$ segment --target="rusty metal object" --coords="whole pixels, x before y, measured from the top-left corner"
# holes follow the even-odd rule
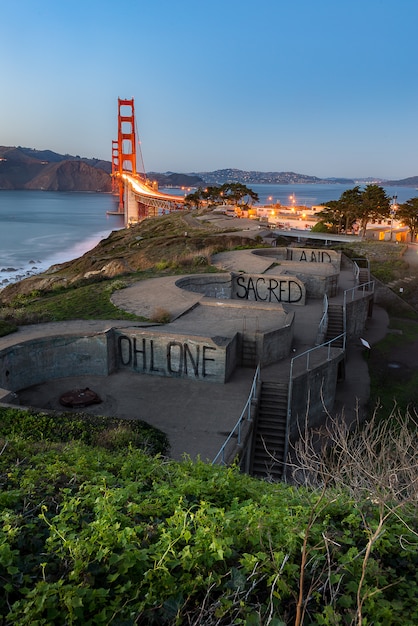
[[[60,402],[63,406],[70,407],[83,407],[88,406],[94,404],[101,403],[102,401],[98,394],[89,388],[87,386],[86,388],[69,390],[60,396]]]

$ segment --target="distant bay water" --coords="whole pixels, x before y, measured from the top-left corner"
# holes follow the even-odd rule
[[[121,216],[108,215],[107,211],[116,211],[116,198],[110,194],[31,191],[15,191],[1,190],[0,195],[0,288],[35,273],[43,271],[52,265],[78,258],[98,244],[100,240],[108,236],[111,231],[123,228],[124,224]],[[260,204],[279,202],[284,205],[290,204],[290,197],[294,195],[296,205],[311,206],[339,198],[343,191],[354,185],[328,184],[300,184],[298,185],[247,185],[259,195]],[[397,196],[397,202],[401,203],[410,198],[418,196],[418,190],[410,187],[384,187],[389,197]],[[163,190],[175,194],[179,193],[179,189]]]
[[[124,225],[122,216],[107,215],[107,211],[115,211],[117,207],[115,197],[110,194],[31,191],[18,191],[0,190],[0,289],[8,284],[45,270],[52,265],[77,258],[94,247],[113,230],[121,229]]]
[[[354,184],[347,185],[339,184],[299,184],[295,185],[249,185],[247,186],[259,195],[260,204],[280,202],[283,205],[292,205],[290,198],[294,195],[296,205],[309,207],[333,200],[338,200],[341,195],[345,190],[354,188]],[[397,204],[402,203],[413,197],[418,197],[418,190],[411,187],[401,187],[381,185],[385,190],[388,197],[397,196]]]
[[[296,184],[292,185],[288,184],[247,184],[248,187],[258,194],[259,198],[259,204],[264,205],[279,202],[283,205],[292,205],[292,199],[293,195],[295,200],[295,205],[310,207],[333,200],[337,200],[345,190],[354,188],[355,184],[346,185],[342,184],[333,184]],[[412,187],[389,186],[381,185],[385,190],[389,198],[397,197],[397,204],[402,203],[413,197],[418,197],[418,190]],[[179,194],[178,189],[168,188],[162,191],[173,194]]]

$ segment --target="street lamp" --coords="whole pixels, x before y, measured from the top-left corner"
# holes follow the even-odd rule
[[[396,203],[397,199],[397,195],[392,196],[392,203],[390,211],[391,218],[390,233],[390,241],[392,241],[393,229],[393,224],[394,216],[396,215],[397,205]]]

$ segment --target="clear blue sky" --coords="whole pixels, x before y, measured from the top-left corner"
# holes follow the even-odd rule
[[[291,171],[323,177],[328,176],[402,178],[418,174],[418,0],[125,0],[121,2],[106,0],[3,0],[1,8],[1,64],[0,145],[18,145],[111,160],[111,141],[117,137],[117,98],[134,98],[138,131],[146,170],[188,172],[230,168],[266,171]]]

